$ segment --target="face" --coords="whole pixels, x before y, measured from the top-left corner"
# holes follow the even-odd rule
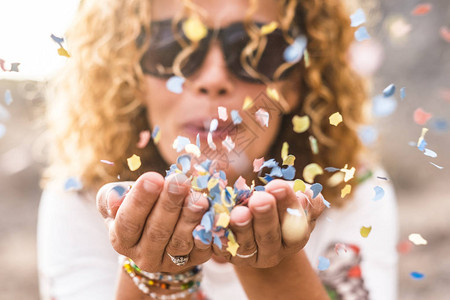
[[[196,137],[199,132],[202,155],[200,161],[207,159],[216,159],[219,168],[226,172],[228,180],[232,183],[239,175],[251,176],[253,159],[266,156],[279,130],[289,130],[289,128],[280,128],[282,110],[280,104],[266,97],[266,84],[246,82],[235,77],[227,68],[222,50],[218,41],[212,41],[202,65],[184,81],[182,94],[175,94],[166,88],[167,80],[150,75],[145,75],[145,102],[151,127],[160,126],[161,136],[158,148],[163,158],[171,165],[180,154],[172,146],[177,136],[189,137],[191,143],[196,144]],[[248,7],[248,1],[236,0],[219,1],[199,0],[193,2],[206,12],[204,23],[210,28],[222,28],[234,23],[243,21]],[[292,108],[297,105],[298,95],[297,74],[292,74],[288,79],[272,83],[268,86],[282,94],[288,107]],[[152,4],[153,21],[172,18],[183,9],[182,1],[168,0],[154,0]],[[260,0],[257,11],[253,14],[253,19],[258,22],[269,23],[276,20],[277,8],[277,0]],[[211,119],[217,119],[219,125],[212,137],[217,150],[211,150],[207,142],[207,135]],[[269,113],[269,127],[262,126],[255,115],[260,107]],[[230,116],[231,110],[237,110],[242,118],[242,124],[234,125]],[[235,144],[234,148],[230,153],[222,143],[227,134]],[[224,121],[218,118],[218,107],[223,107],[227,109],[228,120]],[[242,109],[245,97],[251,97],[256,105],[246,110]]]

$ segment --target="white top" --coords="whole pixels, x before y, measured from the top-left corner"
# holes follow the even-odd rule
[[[354,299],[393,300],[397,298],[397,212],[394,192],[390,182],[372,177],[358,186],[353,193],[354,199],[342,208],[327,208],[319,219],[307,245],[305,251],[314,269],[318,270],[319,255],[330,259],[330,266],[326,271],[317,271],[324,284],[339,293],[342,299]],[[67,192],[61,187],[53,185],[48,187],[43,193],[39,209],[38,226],[38,266],[41,296],[43,300],[104,300],[114,299],[115,286],[119,268],[118,255],[110,245],[106,226],[96,208],[94,196],[87,197],[75,192]],[[231,264],[220,264],[211,260],[204,264],[202,288],[208,297],[214,300],[247,299]],[[382,199],[373,201],[375,186],[381,186],[386,193]],[[362,226],[373,226],[367,238],[361,237],[360,230]],[[336,243],[346,244],[345,249],[339,247],[339,256],[335,250]],[[377,176],[387,176],[377,171]]]

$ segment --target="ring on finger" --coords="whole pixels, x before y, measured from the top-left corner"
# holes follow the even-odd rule
[[[249,258],[255,255],[258,251],[259,250],[256,250],[252,253],[247,255],[243,255],[236,253],[236,257],[237,256],[241,258]]]
[[[178,266],[184,266],[189,260],[189,255],[179,256],[173,256],[167,252],[166,252],[169,257],[171,258],[172,262]]]

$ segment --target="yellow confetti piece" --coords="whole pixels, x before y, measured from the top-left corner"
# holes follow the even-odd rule
[[[304,51],[304,58],[305,66],[307,69],[310,65],[310,60],[309,53],[306,48]]]
[[[294,132],[298,133],[302,133],[309,129],[310,124],[310,120],[308,116],[303,116],[301,117],[297,115],[295,115],[292,119],[293,128]]]
[[[409,238],[410,241],[416,245],[427,245],[427,240],[424,239],[420,234],[414,233],[412,234],[410,234],[408,238]]]
[[[283,161],[283,165],[293,166],[296,158],[294,155],[288,155]]]
[[[268,183],[268,181],[263,177],[258,177],[260,180],[264,185]]]
[[[228,213],[223,212],[219,214],[218,222],[217,220],[216,226],[220,226],[224,228],[226,228],[228,226],[230,219],[230,217]]]
[[[182,24],[182,28],[187,38],[195,42],[199,41],[204,38],[207,34],[208,30],[207,28],[203,23],[198,16],[191,16]]]
[[[153,139],[153,141],[155,145],[159,143],[161,135],[161,131],[158,131]]]
[[[372,226],[367,227],[363,226],[362,226],[360,230],[360,233],[363,238],[367,238],[372,229]]]
[[[336,126],[342,122],[343,120],[342,115],[338,112],[337,112],[333,114],[329,117],[330,124]]]
[[[239,249],[239,244],[237,243],[235,238],[232,232],[230,231],[229,230],[228,239],[228,244],[227,251],[228,251],[234,256],[236,255],[237,251],[238,247]]]
[[[313,154],[318,154],[319,152],[317,140],[314,136],[309,136],[309,140],[311,149]]]
[[[350,194],[351,190],[351,186],[352,185],[348,184],[341,190],[341,198],[343,198],[347,195]]]
[[[228,209],[225,206],[218,203],[215,203],[213,207],[215,212],[215,214],[225,213],[229,213]]]
[[[272,100],[279,101],[279,95],[277,90],[269,87],[267,87],[266,92],[270,99],[271,98]]]
[[[207,186],[208,190],[210,190],[215,187],[218,182],[219,182],[217,178],[211,178],[208,182]]]
[[[134,154],[131,157],[127,158],[127,160],[128,166],[131,171],[134,171],[140,168],[141,164],[141,160],[140,157]]]
[[[244,101],[244,103],[242,107],[243,110],[246,110],[250,108],[254,105],[254,103],[251,97],[249,96],[247,96]]]
[[[327,181],[327,185],[331,187],[334,187],[338,185],[344,181],[344,173],[340,172],[335,172]]]
[[[266,35],[271,33],[278,28],[278,23],[276,21],[272,21],[272,22],[261,27],[261,33],[262,35]]]
[[[417,143],[417,147],[420,147],[421,144],[424,138],[424,137],[428,130],[428,128],[422,128],[422,132]]]
[[[303,177],[305,181],[309,183],[313,183],[314,182],[314,178],[318,175],[323,174],[323,170],[319,165],[315,163],[311,163],[304,168],[303,173]]]
[[[61,47],[56,51],[58,51],[58,55],[68,57],[70,57],[69,53],[62,47]]]
[[[351,169],[347,169],[348,167],[347,163],[340,171],[344,173],[345,174],[344,178],[344,182],[348,182],[350,180],[354,177],[355,171],[356,170],[353,166]]]
[[[200,157],[201,153],[201,152],[198,146],[194,144],[189,144],[185,146],[185,151],[190,154],[194,155],[196,157]]]
[[[306,188],[306,186],[304,182],[300,179],[296,179],[294,182],[294,184],[293,188],[294,192],[301,191],[301,192],[305,192]]]
[[[281,155],[282,160],[285,160],[286,156],[287,157],[289,149],[289,144],[286,142],[284,142],[282,146]]]

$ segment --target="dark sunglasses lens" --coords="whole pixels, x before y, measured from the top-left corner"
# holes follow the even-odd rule
[[[267,36],[267,42],[260,60],[257,66],[257,72],[263,75],[272,80],[275,80],[274,75],[276,71],[280,66],[286,62],[284,58],[284,53],[286,49],[289,45],[285,40],[280,30],[277,30]],[[282,73],[279,79],[283,78],[287,75],[288,71]]]

